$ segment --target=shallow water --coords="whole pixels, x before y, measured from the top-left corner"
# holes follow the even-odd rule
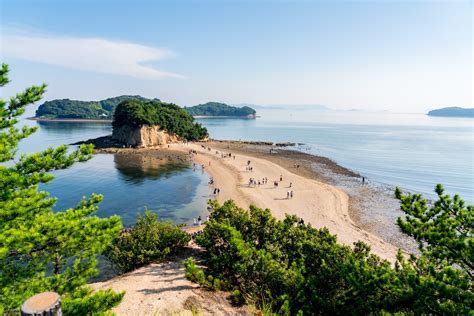
[[[474,203],[474,119],[434,118],[419,114],[401,114],[354,112],[319,111],[259,110],[260,118],[255,120],[213,119],[198,120],[208,128],[212,137],[217,139],[287,141],[305,144],[297,149],[330,158],[340,164],[363,175],[372,183],[379,183],[392,187],[398,185],[405,189],[433,197],[433,188],[438,183],[443,183],[449,193],[457,193],[469,203]],[[86,163],[77,164],[70,169],[55,172],[56,178],[52,183],[40,187],[46,189],[59,199],[56,209],[61,210],[76,205],[81,197],[93,192],[104,194],[104,200],[98,212],[98,216],[121,215],[126,226],[133,223],[136,213],[147,207],[156,212],[162,217],[180,223],[190,223],[194,217],[205,212],[210,191],[207,185],[208,177],[199,171],[194,172],[190,167],[171,163],[152,168],[141,165],[139,156],[128,161],[122,161],[115,155],[101,153]],[[111,124],[89,123],[41,122],[22,120],[21,125],[38,126],[38,132],[20,143],[20,153],[33,152],[52,146],[70,143],[111,134]],[[26,116],[32,116],[34,109],[30,109]],[[387,214],[388,219],[392,218],[394,214]]]
[[[457,194],[470,203],[474,203],[474,119],[430,117],[422,114],[402,114],[336,111],[313,111],[261,110],[257,113],[262,117],[252,120],[204,119],[200,120],[209,130],[212,137],[220,139],[245,140],[267,140],[277,142],[287,141],[304,144],[298,149],[318,155],[331,158],[341,165],[357,172],[364,176],[370,181],[400,187],[432,197],[434,188],[437,183],[443,183],[448,193]]]
[[[207,201],[210,197],[210,190],[208,184],[209,177],[199,169],[194,171],[189,164],[175,161],[162,161],[158,164],[147,160],[141,155],[97,154],[90,160],[84,163],[77,163],[70,169],[54,171],[55,179],[46,185],[41,185],[40,189],[47,191],[53,196],[59,199],[54,209],[58,211],[73,207],[78,203],[83,196],[88,196],[92,193],[102,194],[104,198],[96,214],[103,217],[115,214],[121,215],[124,227],[134,223],[137,214],[147,208],[157,213],[160,218],[172,221],[176,223],[192,223],[194,218],[205,214]],[[22,120],[20,125],[38,126],[38,131],[34,134],[20,143],[20,153],[30,153],[45,149],[50,146],[56,146],[111,134],[111,124],[93,123],[47,122],[40,122],[28,120]]]

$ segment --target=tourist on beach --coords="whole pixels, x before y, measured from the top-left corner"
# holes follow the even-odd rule
[[[197,225],[197,221],[196,218],[193,218],[193,225],[197,226],[195,225]]]
[[[198,218],[198,225],[201,226],[202,224],[202,219],[200,215]]]
[[[362,183],[365,184],[365,177],[362,177]]]
[[[293,191],[290,191],[290,197],[292,200],[293,196]]]
[[[289,199],[290,195],[290,191],[287,191],[287,199]]]
[[[283,179],[282,175],[281,174],[280,177],[280,183]]]
[[[292,182],[290,182],[289,186],[291,189],[292,185]]]
[[[218,195],[220,193],[220,189],[218,187],[217,192]]]

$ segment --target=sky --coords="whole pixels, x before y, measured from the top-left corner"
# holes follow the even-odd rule
[[[29,85],[47,82],[48,90],[45,99],[67,98],[85,100],[97,100],[124,94],[140,95],[186,106],[212,101],[234,104],[287,105],[321,104],[337,109],[389,110],[395,112],[421,112],[443,106],[473,107],[473,1],[467,1],[248,1],[176,1],[36,0],[1,0],[0,5],[0,60],[10,65],[12,82],[0,91],[4,97],[20,91]]]

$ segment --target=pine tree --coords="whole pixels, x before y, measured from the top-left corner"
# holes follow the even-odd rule
[[[463,200],[457,195],[452,198],[444,192],[443,185],[439,184],[434,188],[439,198],[430,204],[421,194],[404,194],[398,187],[395,192],[395,197],[401,201],[401,209],[406,215],[404,219],[398,218],[398,224],[402,231],[415,239],[419,245],[420,255],[411,257],[407,262],[399,255],[399,267],[404,267],[400,271],[401,279],[412,287],[410,293],[405,299],[410,302],[412,310],[425,313],[451,315],[470,315],[474,313],[474,205],[465,205]]]
[[[0,314],[7,310],[17,310],[23,301],[34,294],[46,291],[55,291],[62,295],[66,312],[81,308],[88,311],[88,302],[93,302],[88,312],[94,312],[93,305],[97,307],[96,312],[104,311],[121,301],[123,293],[116,294],[110,291],[97,293],[93,293],[83,287],[89,278],[97,273],[96,257],[118,234],[121,228],[121,221],[119,217],[99,218],[93,215],[102,196],[93,194],[89,199],[83,198],[76,207],[60,212],[53,212],[52,208],[57,201],[47,193],[39,191],[38,185],[52,181],[53,176],[47,172],[70,167],[73,163],[86,161],[92,157],[93,147],[85,145],[71,152],[66,145],[48,149],[39,153],[17,156],[17,149],[20,141],[35,132],[36,128],[24,127],[20,129],[15,127],[26,106],[40,100],[46,90],[46,84],[33,86],[6,101],[0,99]],[[8,83],[8,66],[3,64],[0,71],[0,88]]]

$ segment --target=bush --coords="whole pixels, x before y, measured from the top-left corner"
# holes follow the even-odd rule
[[[284,315],[302,314],[306,315],[319,314],[339,315],[343,314],[360,315],[386,313],[467,314],[472,306],[472,280],[457,277],[457,273],[462,273],[458,267],[452,265],[448,281],[447,275],[435,273],[426,256],[406,261],[400,253],[395,268],[388,262],[370,253],[370,247],[362,242],[355,243],[353,248],[337,243],[336,236],[330,234],[326,228],[317,229],[301,224],[296,216],[288,216],[281,221],[275,219],[268,209],[264,210],[253,206],[247,211],[236,206],[231,200],[221,205],[214,201],[210,203],[211,219],[195,241],[207,251],[203,255],[205,270],[200,270],[191,260],[187,265],[187,277],[211,289],[209,279],[219,279],[221,288],[232,292],[235,301],[252,303],[260,308]],[[443,303],[442,309],[435,303],[419,298],[430,298]],[[444,276],[443,283],[434,283],[435,276]]]
[[[177,252],[187,245],[190,240],[190,235],[171,223],[158,220],[157,215],[152,212],[147,210],[143,215],[139,215],[136,223],[132,228],[123,231],[118,238],[113,241],[112,245],[109,246],[104,253],[107,259],[112,262],[119,271],[124,272],[130,271],[144,265],[152,262],[165,260],[168,256]]]
[[[62,298],[61,304],[64,315],[112,315],[107,311],[119,304],[126,292],[115,293],[111,289],[95,291],[95,292],[89,287],[85,286],[75,290],[73,293]]]

